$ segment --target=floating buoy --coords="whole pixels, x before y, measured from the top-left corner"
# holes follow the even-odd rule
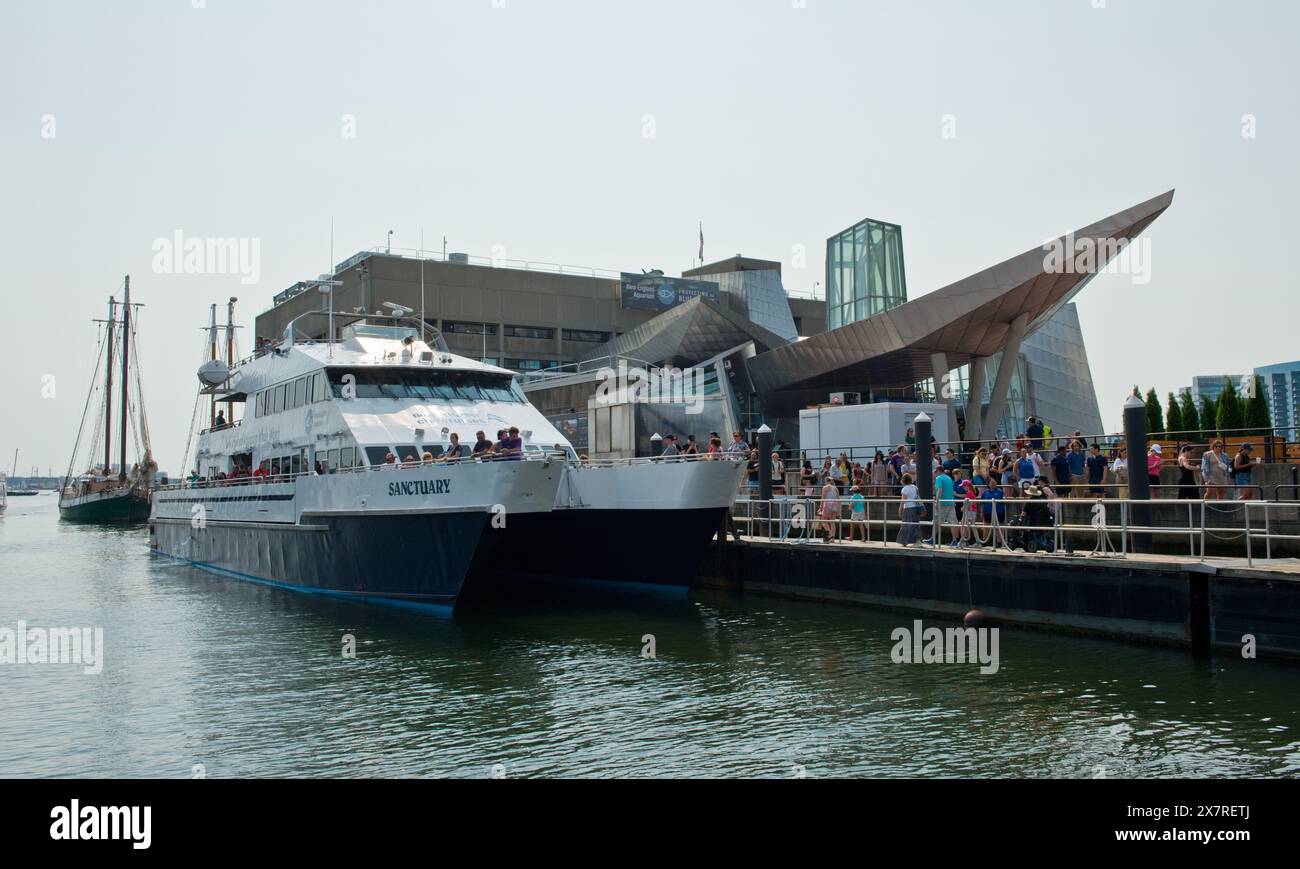
[[[986,618],[985,614],[979,609],[973,609],[965,614],[964,619],[965,626],[972,627],[977,627],[981,625],[985,622]]]

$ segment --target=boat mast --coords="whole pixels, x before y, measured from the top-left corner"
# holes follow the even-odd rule
[[[218,344],[216,318],[216,311],[217,305],[213,303],[210,310],[209,345],[209,358],[212,362],[218,359]],[[216,405],[217,401],[214,393],[210,403],[210,414],[209,429],[214,429],[216,425]]]
[[[122,367],[121,372],[121,402],[120,479],[125,480],[127,476],[127,450],[129,411],[129,362],[131,338],[131,321],[130,280],[128,274],[125,278],[125,297],[123,305],[122,337],[121,344]]]
[[[103,472],[105,477],[109,476],[111,464],[112,404],[113,370],[113,353],[116,323],[116,305],[114,297],[110,296],[110,309],[107,327],[107,344],[105,398],[104,444],[104,455]]]
[[[226,347],[227,365],[229,369],[234,370],[234,307],[238,297],[230,297],[228,303],[226,334]],[[226,420],[228,425],[233,425],[234,421],[233,407],[234,403],[233,398],[227,400]]]

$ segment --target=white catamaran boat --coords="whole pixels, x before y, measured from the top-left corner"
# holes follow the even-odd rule
[[[297,332],[298,321],[326,312],[307,313],[290,324],[282,341],[237,365],[211,360],[199,372],[207,394],[226,407],[199,436],[189,480],[155,492],[151,526],[155,551],[233,576],[337,596],[453,607],[472,589],[508,575],[684,585],[692,580],[735,495],[744,466],[741,462],[626,462],[592,466],[580,463],[571,445],[526,399],[510,371],[449,353],[441,337],[418,324],[406,326],[400,313],[383,326],[355,315],[336,315],[346,323],[338,340],[304,339]],[[489,437],[516,427],[519,440],[480,459],[468,457],[480,431]],[[462,458],[449,458],[454,433],[465,450]]]

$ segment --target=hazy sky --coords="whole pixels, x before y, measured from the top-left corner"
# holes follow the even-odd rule
[[[128,0],[119,3],[7,0],[0,9],[0,191],[0,238],[6,267],[0,465],[65,469],[90,378],[95,318],[127,272],[143,309],[141,351],[154,445],[163,469],[180,469],[208,305],[236,294],[245,327],[279,289],[327,269],[333,215],[335,261],[395,234],[394,247],[439,246],[445,233],[451,250],[621,270],[690,268],[702,219],[709,261],[736,253],[783,260],[791,290],[823,281],[824,238],[867,215],[902,224],[912,298],[1174,187],[1175,205],[1151,227],[1151,282],[1104,274],[1077,298],[1104,418],[1115,429],[1124,395],[1135,381],[1164,393],[1204,375],[1300,358],[1295,271],[1282,262],[1296,228],[1300,3],[1278,1],[1088,0],[654,0],[427,0],[423,2]],[[243,286],[238,275],[155,274],[153,240],[184,235],[258,240],[260,281]],[[1242,136],[1244,115],[1254,116],[1254,138]],[[792,261],[799,244],[809,252],[803,269]]]

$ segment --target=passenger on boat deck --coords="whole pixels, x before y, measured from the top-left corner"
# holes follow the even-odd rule
[[[402,362],[410,361],[414,358],[415,348],[415,338],[411,335],[403,339]]]
[[[411,468],[416,467],[419,463],[414,454],[407,454],[403,461],[403,468]]]
[[[460,444],[458,433],[450,433],[450,444],[448,448],[438,460],[440,462],[447,462],[458,461],[466,456],[466,448]]]
[[[264,478],[269,476],[269,460],[262,460],[257,468],[252,475],[255,478],[260,477]]]
[[[434,459],[432,453],[426,450],[422,453],[421,460],[423,464],[428,465],[433,463]]]
[[[396,456],[391,452],[387,452],[385,458],[384,465],[390,468],[396,467]]]
[[[327,475],[327,470],[324,463],[318,460],[315,464],[314,471],[315,475]]]
[[[226,425],[226,421],[224,415],[224,411],[218,411],[214,426],[214,430],[218,430],[223,429]]]
[[[483,431],[476,432],[476,442],[471,453],[473,458],[481,458],[491,451],[492,443],[486,439]]]
[[[523,457],[523,442],[518,427],[511,426],[508,432],[508,436],[502,439],[499,446],[504,458],[511,460],[521,460]]]

